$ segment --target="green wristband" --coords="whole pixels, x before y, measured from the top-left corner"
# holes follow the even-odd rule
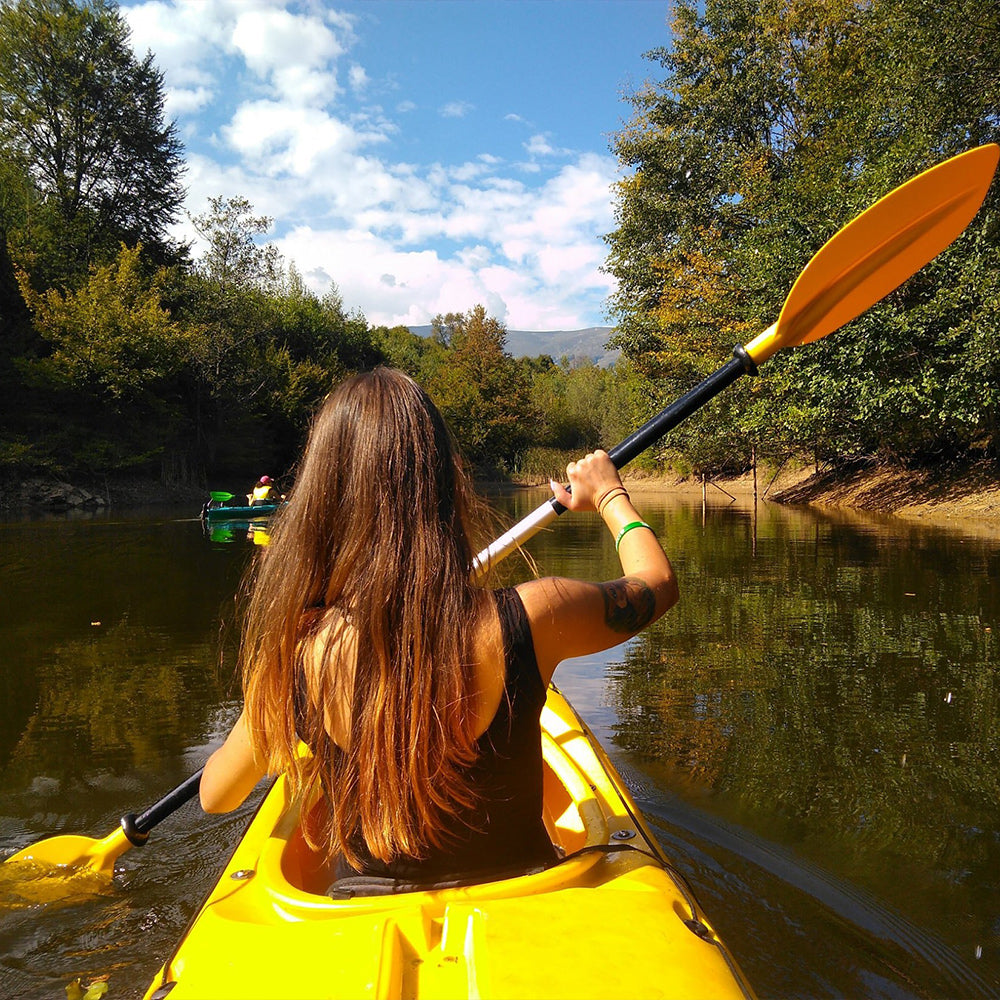
[[[638,528],[644,528],[653,531],[650,525],[645,522],[640,520],[631,522],[623,526],[618,533],[615,542],[616,553],[624,536],[633,529]]]

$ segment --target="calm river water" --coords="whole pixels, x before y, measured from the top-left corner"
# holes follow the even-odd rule
[[[761,997],[974,998],[1000,995],[1000,572],[1000,542],[895,521],[761,505],[758,510],[635,493],[642,511],[664,540],[681,580],[681,605],[641,637],[602,656],[566,662],[555,679],[605,744],[667,850],[672,854]],[[212,541],[189,514],[152,513],[0,522],[0,857],[53,833],[110,833],[122,812],[141,811],[201,765],[239,710],[233,671],[233,593],[254,545],[244,535]],[[158,826],[146,847],[123,855],[113,884],[87,884],[62,901],[30,902],[23,886],[0,877],[0,997],[64,998],[71,982],[109,973],[109,1000],[138,997],[216,878],[239,836],[251,804],[232,816],[207,817],[190,804]],[[569,515],[529,545],[541,572],[601,577],[616,574],[612,542],[593,517]],[[497,499],[509,520],[531,510],[545,494],[531,492]]]

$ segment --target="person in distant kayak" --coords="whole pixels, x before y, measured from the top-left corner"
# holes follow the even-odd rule
[[[257,482],[248,496],[248,501],[250,506],[258,506],[274,502],[273,497],[273,482],[269,476],[263,475]]]
[[[559,661],[618,645],[664,613],[679,598],[674,573],[656,535],[639,517],[607,453],[596,451],[566,468],[572,492],[552,481],[553,496],[571,511],[597,512],[615,539],[624,575],[598,584],[564,577],[535,579],[493,590],[472,579],[475,534],[485,525],[482,510],[441,414],[418,384],[401,372],[378,368],[340,384],[315,418],[292,495],[273,526],[269,547],[251,580],[240,655],[245,699],[243,711],[224,743],[207,761],[200,789],[202,808],[213,813],[238,807],[263,775],[287,772],[291,788],[314,806],[303,811],[302,832],[313,849],[325,853],[338,880],[370,879],[393,890],[532,871],[558,860],[542,818],[543,770],[539,720],[548,684]],[[298,755],[300,738],[312,754]]]

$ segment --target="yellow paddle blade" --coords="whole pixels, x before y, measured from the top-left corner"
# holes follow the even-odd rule
[[[62,868],[65,873],[86,872],[97,872],[112,876],[116,859],[132,846],[120,827],[100,840],[77,835],[66,835],[46,839],[23,849],[5,860],[4,865],[24,863],[39,867]]]
[[[26,910],[34,910],[41,906],[54,907],[61,905],[75,905],[90,899],[112,895],[115,891],[113,881],[106,874],[88,869],[69,869],[37,865],[30,861],[11,864],[0,864],[0,926],[6,914]]]
[[[961,234],[978,211],[988,191],[1000,157],[1000,145],[990,144],[965,152],[923,172],[889,193],[832,237],[811,259],[788,295],[777,322],[744,347],[758,365],[782,347],[803,345],[827,336],[885,297],[941,252]]]

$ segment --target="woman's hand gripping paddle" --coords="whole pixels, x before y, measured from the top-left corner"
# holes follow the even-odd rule
[[[608,452],[617,469],[623,466],[743,374],[756,374],[757,366],[780,349],[807,344],[827,336],[888,295],[960,236],[980,208],[992,181],[1000,155],[1000,146],[990,144],[968,151],[922,173],[889,193],[833,236],[806,265],[786,299],[777,322],[747,344],[734,349],[732,360]],[[477,556],[473,569],[480,576],[552,521],[566,509],[554,499],[546,501]]]

